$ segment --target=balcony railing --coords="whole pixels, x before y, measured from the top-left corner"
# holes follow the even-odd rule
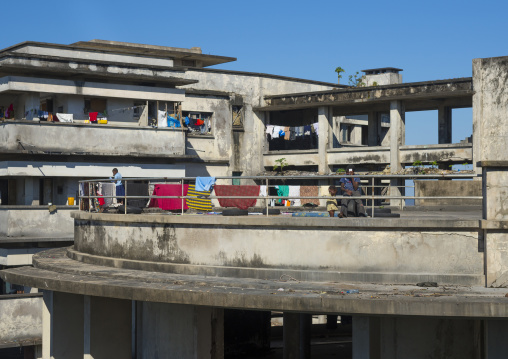
[[[464,180],[476,178],[478,176],[473,174],[443,174],[409,175],[336,175],[296,176],[249,176],[239,177],[225,176],[215,177],[217,181],[248,180],[259,185],[265,185],[267,190],[275,185],[274,183],[288,180],[306,182],[310,181],[323,183],[325,180],[330,185],[341,178],[360,178],[364,194],[360,197],[340,196],[297,196],[293,195],[283,196],[223,196],[211,195],[206,198],[213,199],[256,199],[265,201],[266,215],[269,216],[269,200],[313,199],[324,200],[335,199],[339,200],[343,198],[350,199],[361,199],[368,202],[367,206],[372,207],[372,217],[375,216],[375,207],[378,200],[390,201],[390,205],[395,205],[402,209],[405,200],[422,200],[427,199],[456,200],[460,199],[477,200],[482,200],[482,196],[463,195],[455,196],[423,196],[405,195],[404,189],[415,187],[402,184],[407,180],[425,179],[430,180]],[[184,183],[195,183],[197,177],[178,177],[148,178],[123,178],[122,180],[125,184],[125,195],[120,197],[116,196],[80,195],[80,200],[88,203],[87,210],[92,212],[94,198],[120,198],[125,202],[124,210],[126,214],[129,201],[142,199],[146,200],[157,199],[181,199],[181,215],[185,214],[184,207],[185,199],[196,199],[196,196],[184,196],[134,195],[128,195],[129,182],[135,182],[169,183],[181,185],[184,194]],[[84,180],[79,182],[87,184],[90,193],[92,193],[92,184],[99,182],[113,182],[109,179]],[[381,189],[385,189],[385,194],[375,194]],[[386,181],[390,181],[390,184],[382,184]],[[292,209],[290,206],[285,209]]]

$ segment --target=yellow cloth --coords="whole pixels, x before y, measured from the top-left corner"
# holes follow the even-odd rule
[[[187,198],[186,201],[188,207],[193,209],[205,211],[212,211],[211,199],[207,197],[211,195],[211,191],[195,191],[195,184],[189,184],[187,196],[197,197],[191,199]],[[205,196],[208,198],[198,198],[198,196]]]

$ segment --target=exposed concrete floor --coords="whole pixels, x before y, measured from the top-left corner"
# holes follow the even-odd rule
[[[508,289],[498,289],[481,287],[449,286],[439,286],[435,288],[424,288],[414,285],[368,284],[325,282],[306,282],[293,280],[290,276],[283,276],[278,280],[261,280],[241,278],[229,278],[185,275],[114,268],[92,265],[72,260],[66,256],[66,248],[46,251],[34,256],[35,268],[30,267],[12,268],[0,272],[0,276],[5,280],[43,289],[136,300],[202,305],[230,308],[304,312],[310,313],[409,315],[471,317],[508,317]],[[359,289],[359,294],[347,294],[349,289]]]

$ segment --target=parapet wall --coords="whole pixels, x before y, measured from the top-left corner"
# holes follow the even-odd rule
[[[75,224],[75,255],[89,262],[119,267],[190,274],[259,278],[278,278],[285,273],[298,280],[397,283],[414,283],[420,281],[433,281],[443,284],[480,285],[484,283],[483,266],[483,254],[479,249],[478,221],[409,220],[397,219],[358,219],[302,218],[279,216],[264,217],[260,216],[237,217],[207,216],[136,215],[99,214],[74,212]]]

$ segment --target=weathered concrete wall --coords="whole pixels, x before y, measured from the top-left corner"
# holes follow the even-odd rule
[[[430,145],[408,146],[401,146],[400,151],[401,163],[410,165],[416,161],[420,161],[425,164],[429,164],[435,161],[439,163],[462,163],[466,162],[470,163],[472,160],[472,144],[466,144],[448,144]]]
[[[42,297],[40,296],[22,298],[22,296],[15,296],[2,295],[0,298],[0,346],[6,346],[19,347],[22,342],[26,341],[29,346],[41,342],[42,334]]]
[[[327,151],[329,165],[365,164],[376,164],[378,165],[389,164],[390,160],[390,153],[389,147],[344,147]]]
[[[285,158],[287,163],[292,166],[310,166],[308,165],[317,166],[319,163],[319,156],[317,148],[316,150],[304,150],[282,151],[271,151],[264,154],[263,159],[263,163],[264,167],[274,168],[272,167],[277,164],[275,161],[281,158]]]
[[[6,151],[16,151],[23,150],[18,141],[22,143],[26,150],[35,151],[58,152],[72,153],[76,152],[97,154],[126,155],[131,154],[152,156],[153,155],[185,155],[185,139],[180,130],[164,129],[116,127],[107,125],[40,123],[12,121],[1,123],[0,132],[0,149]]]
[[[75,220],[75,250],[101,256],[138,260],[198,265],[264,268],[279,268],[364,273],[380,273],[398,275],[423,273],[433,275],[441,279],[449,275],[469,276],[481,281],[483,277],[483,254],[478,252],[478,232],[451,227],[437,230],[435,220],[424,224],[421,220],[418,229],[405,228],[403,221],[399,222],[400,228],[375,228],[375,221],[381,223],[385,220],[371,220],[368,227],[358,228],[337,228],[335,223],[331,223],[329,218],[323,219],[275,217],[263,218],[246,218],[206,216],[190,218],[183,217],[176,219],[165,216],[135,216],[136,222],[121,221],[128,218],[111,215],[99,217],[76,211],[73,218],[96,218],[101,220]]]
[[[70,213],[78,208],[68,206],[60,207],[54,212],[50,213],[47,206],[0,206],[0,236],[19,237],[63,238],[73,238],[74,225]]]
[[[497,58],[473,59],[473,83],[475,93],[473,97],[473,129],[474,161],[487,161],[506,160],[506,154],[508,151],[508,126],[506,126],[508,107],[508,93],[506,90],[508,87],[508,57],[495,57]]]
[[[214,112],[213,134],[215,139],[213,147],[203,141],[189,141],[192,147],[196,146],[196,150],[203,150],[207,153],[196,152],[199,156],[208,157],[213,156],[214,159],[223,159],[226,155],[230,162],[229,175],[233,171],[238,171],[246,175],[255,175],[263,170],[263,155],[265,143],[265,114],[253,111],[253,108],[264,105],[264,96],[272,94],[326,90],[334,87],[323,84],[271,77],[260,74],[253,74],[199,70],[190,70],[180,76],[190,79],[196,79],[200,83],[184,86],[185,89],[218,91],[231,94],[229,99],[213,99],[202,96],[187,96],[183,104],[183,110]],[[244,114],[244,122],[243,131],[232,133],[232,119],[231,104],[243,106]],[[233,140],[233,136],[237,136],[236,142]],[[198,147],[205,144],[204,148]]]
[[[481,181],[465,181],[455,180],[451,181],[441,180],[434,181],[422,180],[415,180],[415,196],[429,197],[450,196],[482,196],[482,185]],[[415,205],[420,206],[449,205],[472,205],[481,206],[482,202],[482,199],[415,199]]]

